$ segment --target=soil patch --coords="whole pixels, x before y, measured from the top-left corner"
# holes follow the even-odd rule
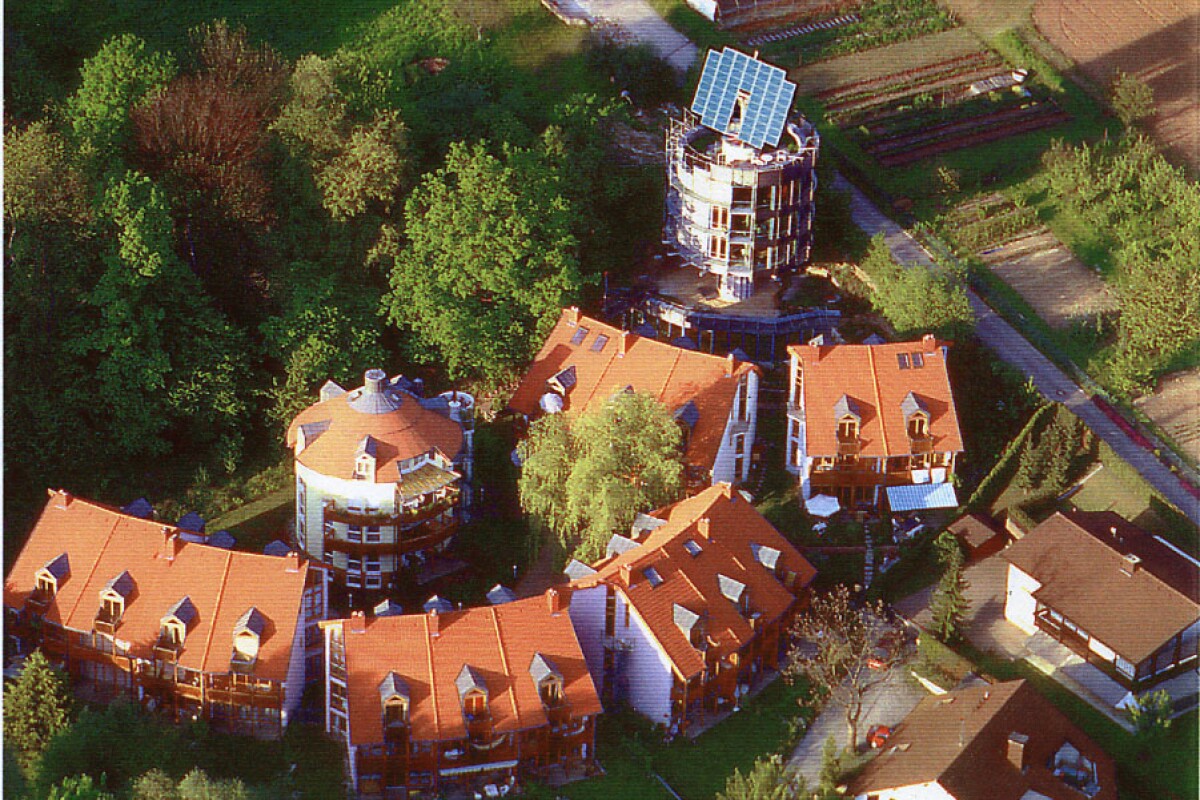
[[[1200,461],[1200,369],[1192,369],[1163,377],[1154,393],[1136,401],[1136,406],[1144,413],[1195,461]]]
[[[914,71],[923,66],[936,64],[957,56],[964,56],[982,50],[981,42],[969,31],[961,27],[903,42],[833,59],[790,70],[789,79],[796,83],[800,94],[815,94],[848,84],[890,76],[901,70]]]
[[[1200,169],[1200,15],[1194,0],[1037,0],[1032,18],[1043,37],[1077,63],[1088,78],[1105,87],[1117,70],[1139,76],[1153,88],[1158,110],[1149,127],[1166,152],[1189,163],[1193,169]]]
[[[1018,293],[1049,326],[1063,330],[1077,321],[1092,319],[1099,313],[1114,312],[1117,308],[1116,299],[1100,277],[1080,261],[1050,232],[1020,238],[982,254],[993,271]]]

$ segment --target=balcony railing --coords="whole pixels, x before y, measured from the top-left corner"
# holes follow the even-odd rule
[[[933,438],[929,436],[915,437],[909,437],[910,451],[914,454],[927,454],[932,452],[933,448]]]
[[[461,490],[457,487],[450,487],[444,496],[414,508],[403,508],[396,513],[372,511],[344,506],[331,499],[324,502],[324,521],[350,525],[373,526],[394,526],[416,523],[437,515],[458,504]]]
[[[843,456],[858,455],[861,451],[861,442],[856,439],[852,440],[845,440],[839,439],[838,444],[838,455]]]

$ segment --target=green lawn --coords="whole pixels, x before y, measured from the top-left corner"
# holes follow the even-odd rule
[[[211,533],[225,528],[237,539],[237,549],[260,553],[265,545],[276,539],[289,541],[288,528],[294,518],[295,486],[289,486],[209,522],[206,529]]]
[[[656,772],[681,796],[690,800],[713,797],[723,786],[735,768],[747,773],[755,759],[791,747],[789,723],[801,710],[798,701],[807,697],[806,690],[800,683],[788,687],[782,680],[776,680],[742,709],[693,741],[680,737],[668,745],[645,721],[629,713],[607,714],[601,717],[597,743],[599,759],[607,773],[605,777],[567,786],[559,792],[575,800],[670,797],[649,772]]]
[[[734,46],[738,44],[737,40],[733,35],[721,30],[711,21],[693,9],[683,0],[649,0],[649,3],[661,17],[677,30],[685,35],[703,51],[707,49],[721,49],[727,46]]]

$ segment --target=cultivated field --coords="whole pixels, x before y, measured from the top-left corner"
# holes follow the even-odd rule
[[[959,56],[966,56],[981,50],[980,42],[973,34],[961,27],[906,42],[874,49],[790,70],[789,79],[797,83],[798,94],[816,94],[856,82],[887,77],[900,69],[914,69]]]
[[[1152,124],[1153,132],[1167,151],[1189,162],[1193,168],[1200,169],[1200,7],[1192,0],[1038,0],[1034,8],[1033,19],[1039,31],[1052,44],[1075,61],[1086,74],[1099,85],[1106,86],[1116,70],[1143,77],[1154,90],[1158,112]]]
[[[1152,394],[1136,401],[1136,406],[1156,423],[1181,448],[1195,461],[1200,462],[1200,368],[1167,375],[1162,378],[1156,391]]]
[[[1099,276],[1076,258],[1052,233],[1044,232],[1020,238],[992,250],[983,255],[984,261],[1037,312],[1038,316],[1053,328],[1066,329],[1076,322],[1095,320],[1096,314],[1117,311],[1117,302],[1111,291]]]

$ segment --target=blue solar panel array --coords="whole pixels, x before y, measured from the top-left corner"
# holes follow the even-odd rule
[[[700,116],[702,124],[721,133],[732,136],[756,148],[777,145],[782,134],[795,92],[795,84],[787,80],[783,70],[727,47],[721,52],[709,51],[691,109]],[[739,91],[747,96],[740,121],[733,121],[735,105]]]

